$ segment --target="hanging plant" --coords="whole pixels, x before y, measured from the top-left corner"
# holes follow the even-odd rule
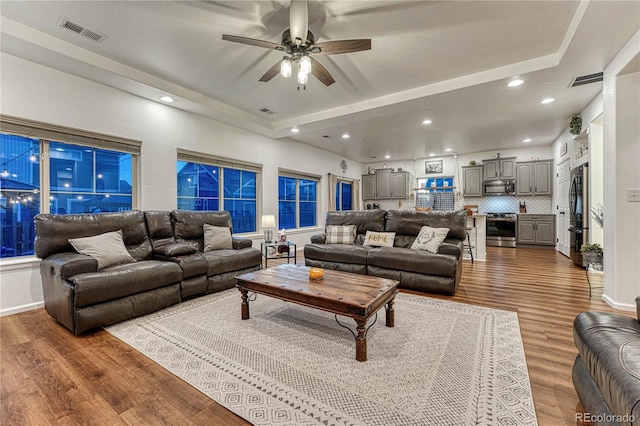
[[[581,132],[582,121],[581,117],[577,115],[573,115],[571,118],[569,125],[569,129],[571,134],[575,135],[579,135]]]

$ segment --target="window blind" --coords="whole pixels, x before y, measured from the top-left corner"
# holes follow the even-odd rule
[[[322,177],[321,175],[310,174],[310,173],[296,171],[282,168],[278,168],[278,172],[279,176],[291,177],[294,178],[310,180],[320,181]]]
[[[262,164],[254,163],[246,161],[217,156],[212,154],[201,153],[178,148],[177,151],[177,161],[186,161],[186,162],[206,164],[210,165],[249,171],[260,173],[262,172]]]

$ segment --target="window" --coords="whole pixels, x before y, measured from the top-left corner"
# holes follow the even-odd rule
[[[352,210],[352,202],[353,184],[349,182],[339,180],[336,184],[336,189],[335,193],[336,197],[335,204],[335,211],[341,211]]]
[[[232,221],[232,228],[234,233],[248,233],[257,231],[258,180],[261,176],[261,165],[237,161],[220,157],[201,154],[178,149],[177,180],[178,197],[177,204],[179,209],[207,211],[205,210],[224,210],[230,213]]]
[[[37,213],[81,213],[129,210],[133,208],[135,187],[134,177],[140,150],[140,142],[86,132],[79,130],[1,115],[0,152],[0,217],[2,225],[0,258],[33,255],[35,232],[33,218]],[[73,140],[74,144],[59,142],[61,140]]]
[[[303,227],[317,226],[317,188],[320,178],[319,176],[302,174],[295,172],[279,169],[278,192],[278,228],[293,229]]]

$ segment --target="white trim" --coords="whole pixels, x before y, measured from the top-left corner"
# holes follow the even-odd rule
[[[35,302],[29,304],[8,308],[0,311],[0,317],[17,314],[25,312],[43,308],[44,306],[44,302]]]
[[[20,257],[15,257],[0,259],[0,272],[4,272],[20,270],[29,270],[33,268],[38,266],[41,261],[41,259],[34,256],[24,256]]]
[[[602,295],[602,300],[607,303],[607,304],[613,308],[619,310],[636,312],[636,305],[634,304],[619,303],[613,300],[612,298],[605,294]]]

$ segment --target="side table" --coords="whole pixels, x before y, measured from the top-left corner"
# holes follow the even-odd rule
[[[285,243],[269,243],[261,242],[261,249],[262,255],[265,260],[265,269],[268,268],[268,260],[281,259],[287,259],[287,263],[290,263],[290,259],[294,259],[294,264],[297,264],[297,255],[296,244],[289,241]]]

